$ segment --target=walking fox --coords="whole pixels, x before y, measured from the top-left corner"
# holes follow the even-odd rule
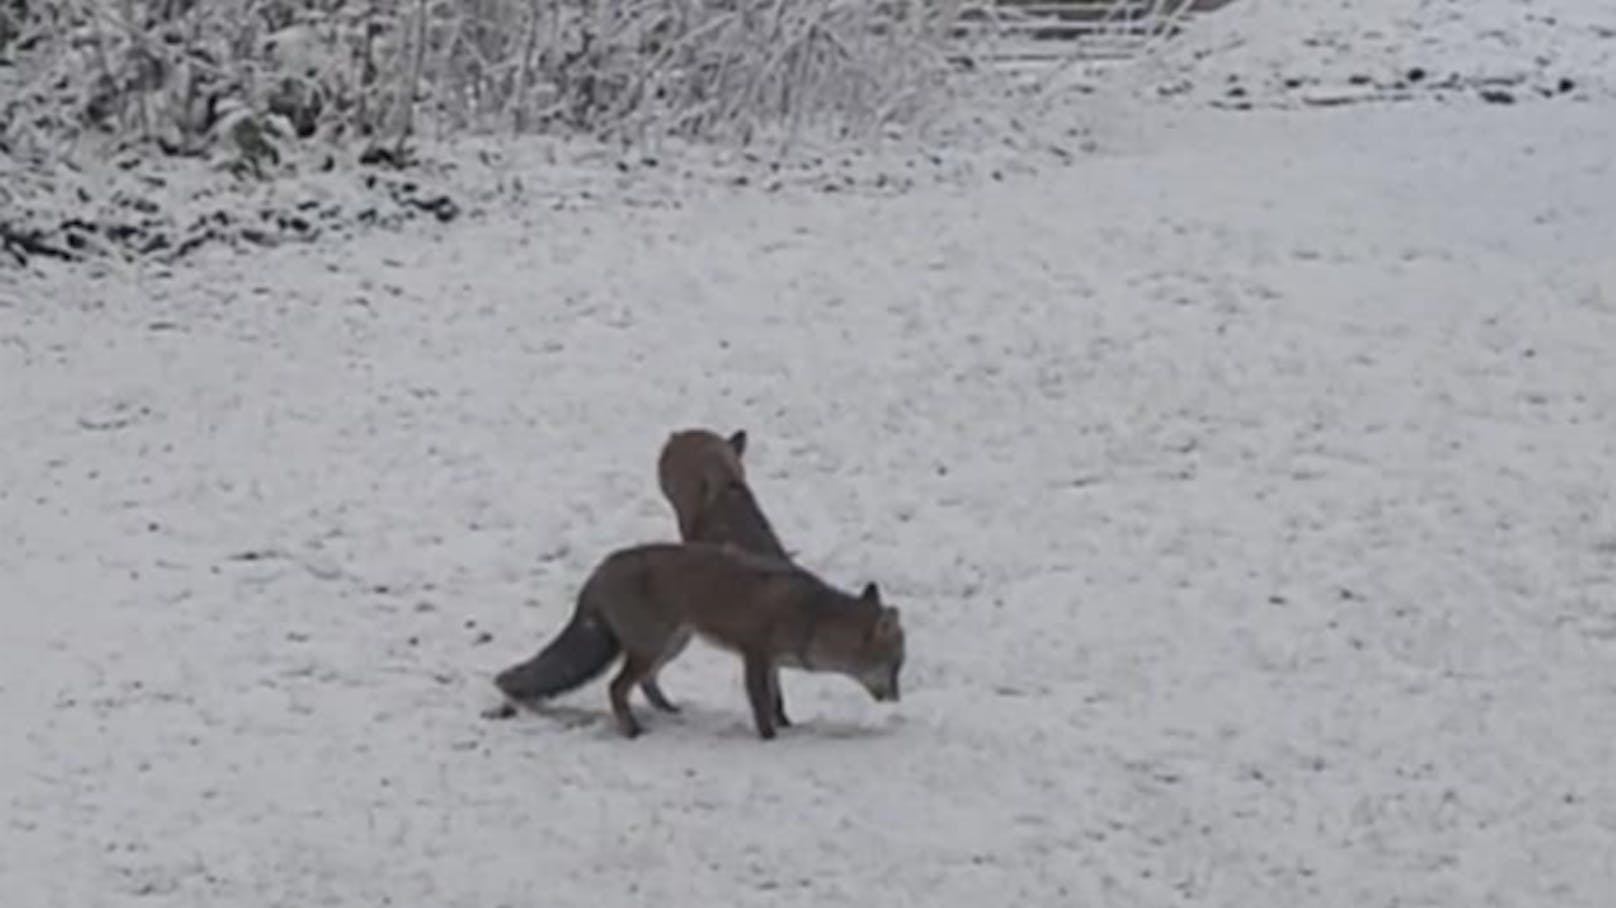
[[[882,604],[878,587],[870,582],[857,597],[842,592],[788,561],[748,553],[730,545],[654,543],[622,549],[607,556],[592,572],[579,593],[575,621],[530,661],[501,674],[497,682],[503,690],[519,689],[525,699],[545,698],[572,690],[601,675],[621,652],[624,663],[609,687],[609,701],[619,731],[631,739],[642,731],[628,703],[630,691],[679,653],[694,634],[742,656],[745,684],[757,733],[766,741],[776,735],[779,667],[839,673],[856,679],[878,701],[897,701],[905,646],[898,608]],[[587,636],[568,635],[578,622],[591,629]]]
[[[657,467],[659,486],[674,510],[682,541],[733,545],[752,553],[790,560],[747,483],[742,459],[748,438],[745,430],[738,430],[726,438],[707,429],[690,429],[671,433],[660,452]],[[586,653],[600,652],[606,644],[603,628],[584,621],[581,605],[556,642]],[[530,669],[539,659],[538,655],[501,673],[495,681],[508,698],[518,701],[534,699],[535,695],[529,687]],[[655,668],[639,684],[648,701],[658,710],[677,713],[678,707],[661,691]],[[775,721],[782,728],[790,725],[776,681]]]

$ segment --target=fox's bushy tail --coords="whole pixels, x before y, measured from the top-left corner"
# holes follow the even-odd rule
[[[510,699],[521,702],[540,700],[572,690],[600,676],[621,651],[621,645],[610,629],[592,612],[580,607],[559,634],[532,658],[504,670],[495,676],[494,683]]]

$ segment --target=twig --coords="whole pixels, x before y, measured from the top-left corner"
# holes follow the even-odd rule
[[[406,90],[404,102],[403,121],[394,150],[395,160],[403,161],[408,139],[413,135],[415,107],[420,78],[426,54],[427,20],[429,0],[417,0],[417,16],[416,43],[410,69],[406,79]]]

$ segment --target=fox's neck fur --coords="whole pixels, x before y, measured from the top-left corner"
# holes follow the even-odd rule
[[[690,539],[696,541],[733,544],[752,552],[784,559],[789,557],[766,517],[756,503],[754,495],[743,481],[731,481],[726,483],[713,494],[712,503],[697,515],[692,527]]]
[[[825,647],[840,649],[820,635],[821,628],[869,628],[880,618],[881,606],[858,598],[832,586],[806,570],[789,563],[784,567],[807,584],[800,598],[803,605],[799,627],[787,629],[793,643],[784,655],[793,666],[812,672],[839,670],[836,659],[826,657],[821,650]]]

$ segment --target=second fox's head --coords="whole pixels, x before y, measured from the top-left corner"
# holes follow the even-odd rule
[[[860,620],[836,629],[834,641],[826,640],[814,657],[830,668],[851,676],[881,703],[898,700],[898,675],[903,669],[903,625],[898,618],[898,608],[881,603],[881,591],[872,583],[868,583],[858,597]]]

